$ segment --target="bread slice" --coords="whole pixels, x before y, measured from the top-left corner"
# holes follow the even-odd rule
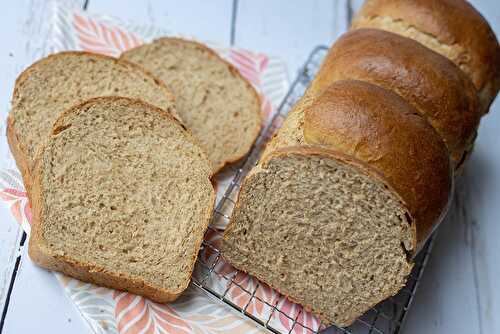
[[[191,135],[167,112],[141,101],[117,97],[102,97],[92,99],[70,109],[57,120],[46,144],[37,156],[31,186],[31,201],[33,209],[33,220],[29,251],[32,260],[40,266],[67,274],[81,280],[116,289],[128,291],[145,296],[157,302],[167,302],[175,299],[188,285],[199,248],[213,209],[215,195],[210,179],[209,161]]]
[[[249,151],[261,128],[260,101],[258,95],[252,86],[239,74],[238,70],[222,59],[213,51],[204,45],[191,41],[174,38],[162,38],[148,44],[143,45],[123,53],[122,58],[134,62],[143,66],[166,83],[176,96],[177,108],[181,119],[192,132],[201,142],[207,153],[215,172],[222,168],[226,163],[233,162],[241,158]]]
[[[393,32],[415,40],[436,52],[448,58],[463,70],[473,82],[478,92],[483,113],[488,112],[489,107],[495,98],[500,88],[500,46],[494,32],[484,17],[466,0],[424,0],[412,1],[390,0],[366,0],[360,10],[354,18],[352,25],[353,29],[362,28],[375,28]]]
[[[101,55],[84,52],[63,52],[46,57],[38,61],[25,70],[18,78],[16,82],[12,100],[12,109],[8,118],[7,136],[12,152],[26,184],[29,184],[29,171],[32,167],[36,151],[48,136],[57,117],[64,111],[76,104],[93,97],[114,95],[137,98],[141,99],[165,110],[175,113],[173,96],[163,83],[138,66],[125,61]]]
[[[311,89],[296,106],[264,153],[263,157],[244,182],[232,219],[223,236],[222,254],[235,267],[256,276],[320,316],[325,324],[349,325],[372,306],[397,292],[404,284],[412,266],[412,258],[447,211],[452,190],[452,170],[446,146],[434,129],[403,99],[390,91],[365,82],[348,80],[334,82],[318,96],[312,97]]]
[[[401,203],[397,195],[388,189],[376,172],[341,154],[323,149],[296,147],[276,153],[245,181],[231,225],[226,229],[222,246],[224,258],[238,268],[255,276],[319,316],[324,324],[349,325],[368,309],[382,300],[397,293],[404,285],[412,267],[406,255],[407,248],[412,242],[412,233],[409,220],[405,217],[407,210]]]

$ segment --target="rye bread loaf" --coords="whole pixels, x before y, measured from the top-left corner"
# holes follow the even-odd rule
[[[208,154],[209,159],[212,163],[214,172],[218,171],[227,163],[236,161],[241,158],[249,151],[261,128],[260,99],[254,88],[239,74],[238,70],[218,56],[214,51],[199,43],[176,38],[161,38],[149,44],[143,45],[123,53],[122,58],[141,65],[165,82],[175,95],[178,113],[185,124],[200,141]]]
[[[387,30],[414,39],[429,48],[447,57],[462,69],[471,79],[479,93],[483,112],[487,112],[490,105],[495,98],[500,88],[500,48],[497,38],[488,23],[474,7],[465,0],[367,0],[353,20],[352,28],[375,28]]]
[[[12,109],[8,116],[7,136],[12,153],[23,176],[25,185],[30,185],[29,172],[32,167],[36,151],[48,136],[57,117],[63,112],[72,106],[93,97],[114,95],[138,98],[175,114],[174,103],[174,98],[163,83],[137,65],[121,60],[106,56],[84,52],[61,52],[39,60],[26,69],[16,80],[12,101]]]
[[[168,113],[142,101],[117,97],[102,97],[89,100],[64,112],[55,123],[50,136],[36,157],[30,196],[33,212],[32,231],[29,246],[29,253],[33,261],[40,266],[67,274],[81,280],[142,295],[158,302],[167,302],[176,298],[188,285],[198,251],[212,212],[215,198],[210,176],[209,162],[201,148],[179,122]]]
[[[473,84],[464,72],[448,59],[413,40],[393,33],[377,29],[357,29],[349,32],[340,37],[331,48],[313,85],[310,93],[317,95],[316,89],[322,90],[334,81],[352,79],[371,83],[395,92],[415,108],[436,130],[446,143],[456,170],[462,166],[472,148],[481,116],[481,111],[476,91]]]
[[[414,108],[397,95],[383,88],[365,82],[349,80],[332,83],[317,96],[309,90],[288,117],[276,136],[268,146],[259,164],[245,180],[230,224],[225,232],[222,245],[222,254],[235,267],[256,276],[320,316],[324,323],[345,326],[350,324],[373,305],[398,292],[405,283],[412,266],[411,258],[446,212],[452,186],[452,169],[446,146],[439,135]]]

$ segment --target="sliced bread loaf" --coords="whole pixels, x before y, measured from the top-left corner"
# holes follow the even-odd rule
[[[123,53],[122,58],[134,62],[143,66],[166,83],[176,96],[177,109],[183,122],[201,142],[213,166],[214,172],[223,167],[226,163],[238,160],[248,152],[260,131],[261,123],[259,96],[251,85],[239,74],[238,70],[222,59],[213,51],[207,47],[196,42],[173,38],[161,38],[152,43],[143,45]]]
[[[325,324],[348,325],[371,307],[386,298],[397,293],[404,284],[412,266],[411,258],[446,212],[451,192],[452,170],[446,146],[434,129],[419,115],[417,111],[396,94],[374,85],[358,81],[336,81],[311,101],[309,93],[296,107],[267,149],[259,164],[244,182],[232,220],[225,232],[222,245],[222,254],[234,266],[259,278],[320,316]]]
[[[330,83],[339,80],[353,79],[371,83],[395,92],[415,108],[436,130],[446,143],[456,169],[461,167],[472,148],[482,113],[474,85],[465,73],[451,61],[414,40],[389,32],[377,29],[355,29],[340,37],[331,48],[313,85],[310,93],[317,95]]]
[[[209,179],[210,169],[208,160],[191,135],[167,112],[141,101],[116,97],[103,97],[89,100],[64,112],[56,122],[46,145],[37,153],[30,196],[33,209],[33,219],[29,250],[32,260],[40,266],[65,273],[81,280],[142,295],[159,302],[174,300],[188,285],[196,257],[214,205],[214,190]]]
[[[55,121],[61,113],[77,103],[93,97],[114,95],[138,98],[171,112],[175,113],[173,96],[163,83],[135,64],[109,57],[85,52],[61,52],[47,57],[35,63],[25,70],[18,78],[16,82],[12,100],[12,109],[8,118],[7,137],[16,162],[21,171],[26,185],[29,184],[29,171],[33,164],[34,155],[36,151],[48,136]]]
[[[490,105],[495,98],[500,88],[500,46],[494,32],[481,14],[466,0],[371,0],[367,0],[353,20],[352,28],[376,28],[393,32],[413,39],[451,60],[458,66],[470,77],[478,92],[483,112],[487,112]]]

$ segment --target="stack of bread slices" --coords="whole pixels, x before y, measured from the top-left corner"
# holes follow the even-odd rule
[[[215,196],[211,177],[225,165],[243,157],[251,147],[261,128],[260,101],[255,89],[228,63],[207,47],[195,42],[173,38],[163,38],[124,53],[119,59],[85,52],[65,52],[51,55],[30,66],[17,79],[8,120],[7,137],[30,198],[33,214],[29,251],[32,260],[43,267],[61,272],[82,280],[143,295],[159,302],[173,301],[188,285],[197,254],[213,210]]]
[[[485,19],[465,0],[367,0],[353,22],[352,28],[333,45],[313,82],[290,113],[279,131],[267,146],[259,163],[250,173],[243,184],[232,220],[225,232],[222,247],[223,256],[236,267],[255,276],[319,316],[323,323],[346,326],[376,304],[400,291],[412,269],[414,256],[446,213],[453,188],[454,177],[460,172],[471,153],[481,117],[487,112],[500,87],[500,49],[497,39]]]

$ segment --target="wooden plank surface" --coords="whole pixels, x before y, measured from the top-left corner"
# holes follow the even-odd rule
[[[335,18],[345,16],[347,8],[344,1],[324,1],[320,0],[308,1],[276,1],[255,0],[251,1],[238,1],[235,29],[235,45],[241,47],[270,54],[279,56],[286,61],[291,78],[295,77],[302,65],[313,48],[319,45],[330,45],[346,27],[345,21],[340,21]]]
[[[462,182],[468,194],[463,200],[465,212],[441,226],[439,235],[403,333],[500,333],[500,290],[495,288],[496,278],[500,276],[498,241],[500,230],[498,220],[500,197],[500,155],[497,150],[500,137],[500,101],[496,101],[491,112],[482,122],[474,154],[465,171]],[[288,62],[290,77],[294,76],[312,48],[318,44],[330,44],[337,36],[333,18],[345,8],[337,8],[336,1],[311,1],[275,2],[256,0],[238,2],[234,37],[235,45],[280,56]],[[60,333],[89,333],[88,329],[64,295],[53,275],[36,268],[24,256],[13,292],[5,329],[6,334],[38,331]],[[167,26],[176,31],[222,44],[229,44],[231,35],[232,1],[207,2],[190,0],[181,2],[169,1],[126,2],[114,0],[90,0],[89,11],[111,14],[140,23]],[[22,66],[26,45],[26,24],[36,16],[36,1],[15,1],[13,6],[3,6],[1,37],[5,47],[0,54],[0,64],[4,79],[0,84],[0,104],[4,111],[9,99],[14,77]],[[2,223],[0,227],[0,307],[5,289],[5,281],[10,280],[20,235],[16,226]],[[500,31],[500,3],[496,0],[473,0],[472,2],[490,22],[498,35]],[[355,0],[354,7],[361,1]]]

